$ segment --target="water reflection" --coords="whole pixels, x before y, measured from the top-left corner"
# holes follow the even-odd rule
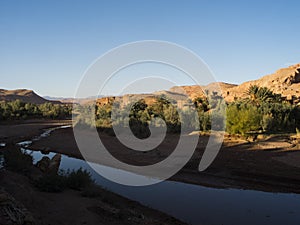
[[[59,170],[61,162],[61,158],[62,158],[61,154],[56,154],[51,158],[47,156],[43,156],[39,161],[37,161],[35,165],[43,172],[46,173],[50,173],[57,174]]]
[[[0,169],[4,167],[4,157],[2,153],[0,151]]]
[[[0,147],[5,147],[6,145],[6,143],[0,143]]]

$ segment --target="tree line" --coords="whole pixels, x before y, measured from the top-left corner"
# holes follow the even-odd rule
[[[135,135],[143,138],[149,136],[149,125],[159,126],[163,125],[162,121],[163,119],[167,127],[167,131],[175,133],[180,132],[182,126],[189,126],[193,127],[197,123],[201,131],[208,131],[211,129],[220,130],[224,130],[230,134],[236,134],[247,135],[255,133],[292,133],[299,132],[300,128],[300,107],[285,101],[280,94],[276,94],[265,87],[260,87],[253,85],[247,90],[248,98],[234,101],[234,102],[224,104],[222,97],[214,94],[206,98],[197,98],[190,102],[194,105],[198,115],[197,121],[192,118],[188,120],[187,124],[182,123],[179,116],[180,112],[185,110],[184,115],[189,116],[188,109],[177,108],[173,103],[176,102],[165,97],[167,96],[157,96],[155,102],[148,106],[143,98],[130,106],[130,111],[129,115],[122,112],[127,111],[118,107],[114,107],[118,116],[111,119],[112,113],[113,103],[100,106],[98,105],[85,107],[84,111],[91,111],[93,106],[96,120],[94,125],[101,130],[111,129],[112,125],[117,126],[125,126],[129,124],[132,131]],[[92,125],[91,118],[81,118],[81,123]],[[161,120],[151,120],[154,118],[160,118]],[[212,122],[213,115],[214,127]],[[226,116],[226,121],[223,117]]]
[[[0,121],[7,120],[15,120],[24,119],[39,118],[60,119],[64,119],[70,117],[72,114],[72,107],[71,105],[63,104],[54,104],[49,102],[41,104],[26,103],[19,100],[15,100],[15,101],[6,102],[4,101],[0,102]]]
[[[215,110],[214,119],[219,121],[217,128],[222,130],[225,126],[225,122],[222,118],[222,112],[224,113],[225,109],[221,104],[223,100],[220,96],[214,96],[210,99],[197,98],[192,101],[187,101],[187,107],[177,108],[175,100],[169,99],[164,95],[156,96],[154,102],[148,105],[143,98],[133,104],[129,104],[123,108],[119,106],[117,102],[112,102],[104,105],[82,106],[77,110],[83,115],[90,115],[94,113],[96,117],[84,116],[79,117],[78,121],[80,125],[96,126],[101,131],[111,131],[113,126],[119,127],[129,126],[132,132],[137,136],[143,138],[148,137],[150,134],[149,126],[157,127],[166,126],[167,132],[170,133],[177,133],[181,132],[182,127],[197,130],[209,131],[211,128],[211,116],[212,110]],[[111,113],[113,109],[115,113]],[[194,108],[197,111],[193,111]]]
[[[249,98],[228,104],[227,109],[226,129],[228,133],[246,135],[250,133],[260,132],[265,133],[292,133],[299,132],[300,126],[300,107],[284,101],[280,94],[276,94],[265,87],[259,87],[253,84],[246,92],[249,96]]]

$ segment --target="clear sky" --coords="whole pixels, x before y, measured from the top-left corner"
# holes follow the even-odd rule
[[[271,1],[243,0],[236,1],[222,0],[185,1],[167,0],[143,0],[131,1],[127,0],[87,1],[68,0],[30,1],[1,0],[0,5],[0,88],[10,89],[21,88],[34,89],[38,94],[54,96],[74,96],[77,85],[87,67],[98,57],[107,51],[124,43],[142,40],[161,40],[173,42],[186,47],[198,54],[210,67],[218,80],[233,83],[240,83],[247,80],[256,79],[263,75],[271,73],[281,67],[300,62],[300,31],[299,27],[300,17],[300,1],[278,0]]]

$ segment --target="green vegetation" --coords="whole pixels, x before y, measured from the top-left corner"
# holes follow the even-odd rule
[[[231,103],[227,107],[227,120],[226,127],[228,132],[232,134],[240,134],[244,135],[261,132],[266,133],[276,133],[280,132],[291,133],[295,133],[300,126],[300,108],[287,102],[282,101],[282,97],[279,95],[274,93],[265,87],[251,86],[247,92],[251,98]]]
[[[209,131],[211,128],[211,114],[213,110],[220,113],[215,113],[216,120],[219,121],[218,126],[213,127],[216,129],[223,129],[225,125],[222,119],[221,111],[225,112],[225,108],[221,108],[222,98],[219,96],[212,96],[210,100],[198,98],[193,101],[188,102],[182,107],[176,107],[176,100],[168,99],[163,95],[156,97],[151,105],[147,105],[144,99],[135,102],[131,107],[126,105],[125,108],[120,108],[117,102],[104,105],[86,106],[78,106],[77,110],[79,111],[81,115],[78,119],[78,125],[85,126],[96,126],[99,131],[103,131],[113,133],[112,129],[112,125],[116,126],[125,127],[129,126],[134,135],[140,138],[147,138],[150,134],[149,126],[157,127],[166,126],[168,133],[176,133],[180,132],[182,128],[199,129],[199,128],[204,131]],[[198,118],[193,118],[190,106],[194,106],[198,115]],[[96,121],[92,122],[93,118],[91,116],[94,112]],[[181,120],[180,115],[186,117]],[[112,116],[112,109],[114,107],[114,113]]]
[[[253,85],[247,90],[248,98],[224,104],[222,97],[215,93],[207,98],[197,98],[189,103],[194,104],[197,111],[200,131],[219,130],[223,130],[226,126],[226,131],[231,134],[240,134],[245,136],[257,133],[296,133],[300,128],[300,107],[292,104],[284,99],[280,94],[276,94],[265,87],[260,87]],[[181,131],[182,126],[191,127],[196,129],[196,120],[193,120],[188,108],[184,106],[177,108],[176,101],[170,100],[163,95],[158,97],[151,105],[147,105],[144,99],[138,101],[131,106],[129,115],[125,115],[126,108],[116,107],[115,115],[111,120],[113,103],[99,106],[99,105],[94,106],[96,110],[93,110],[93,106],[87,106],[82,108],[85,115],[90,115],[94,112],[96,116],[96,121],[94,125],[101,131],[108,131],[113,135],[112,123],[117,126],[129,126],[135,136],[142,138],[147,138],[150,134],[149,126],[159,127],[166,123],[168,133],[177,133]],[[92,117],[79,117],[79,124],[88,126],[92,126]],[[179,115],[190,116],[186,123],[181,122]]]
[[[25,103],[19,100],[14,100],[16,101],[6,102],[0,102],[0,120],[10,120],[21,119],[40,118],[59,119],[63,119],[69,117],[70,117],[72,110],[72,106],[70,105],[55,104],[49,103],[39,104]]]

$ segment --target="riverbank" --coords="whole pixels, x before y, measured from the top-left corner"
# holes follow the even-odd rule
[[[90,188],[80,191],[67,189],[60,193],[49,193],[40,191],[34,186],[36,176],[40,176],[41,171],[32,165],[32,169],[25,175],[0,168],[0,225],[32,224],[47,225],[60,225],[71,224],[75,225],[84,224],[88,224],[92,225],[97,224],[109,225],[134,224],[171,224],[186,224],[174,218],[156,210],[147,207],[114,193],[105,190],[99,186],[94,185]],[[0,142],[7,145],[1,147],[0,151],[4,151],[12,148],[16,148],[15,144],[21,141],[30,140],[48,129],[60,126],[70,125],[70,121],[63,121],[36,120],[32,121],[26,121],[23,123],[8,123],[0,125]],[[14,215],[17,209],[18,214]]]
[[[146,207],[136,202],[120,196],[97,186],[93,186],[92,190],[78,191],[69,189],[65,190],[61,193],[53,193],[41,192],[34,187],[31,179],[23,175],[9,171],[0,171],[0,187],[4,188],[6,192],[13,196],[14,201],[10,205],[22,205],[22,211],[30,216],[30,222],[20,224],[41,225],[80,225],[84,224],[89,225],[130,225],[134,224],[159,225],[159,224],[174,225],[185,224],[172,217],[158,211]],[[0,219],[1,225],[16,225],[19,223],[9,220],[13,215],[6,215],[5,212],[1,214],[2,210],[1,191],[0,192]],[[28,217],[23,220],[28,220]]]
[[[21,141],[28,140],[29,140],[36,136],[40,135],[43,131],[47,129],[62,126],[69,125],[73,124],[71,120],[57,120],[37,119],[33,119],[31,120],[9,121],[1,121],[0,124],[0,142],[5,143],[11,143],[13,144]]]
[[[232,188],[258,190],[272,192],[287,192],[300,193],[300,161],[299,138],[292,137],[287,135],[267,136],[255,142],[250,142],[232,137],[226,137],[218,155],[210,167],[205,172],[198,172],[198,166],[208,140],[209,136],[205,135],[201,135],[195,152],[192,158],[186,166],[178,173],[171,178],[171,180],[219,188]],[[101,132],[100,137],[102,141],[108,148],[111,154],[122,161],[136,165],[149,165],[160,161],[167,157],[172,151],[178,140],[178,135],[168,135],[163,143],[155,150],[144,153],[129,150],[123,147],[115,137],[102,133]],[[31,149],[40,150],[45,150],[60,153],[82,159],[82,156],[76,144],[74,137],[72,128],[60,130],[55,130],[52,135],[32,144]],[[105,160],[102,164],[112,166]]]

